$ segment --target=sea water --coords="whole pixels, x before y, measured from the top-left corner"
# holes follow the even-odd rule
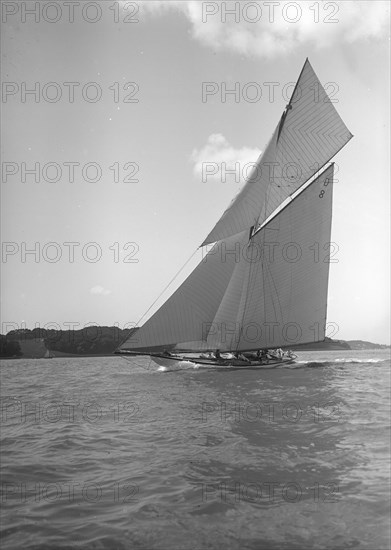
[[[378,550],[390,547],[389,437],[390,351],[345,351],[301,352],[295,365],[261,371],[201,369],[188,364],[174,371],[163,371],[147,358],[124,359],[119,357],[13,360],[2,361],[2,549],[130,549],[161,550],[242,549],[262,550],[345,549],[350,548]]]

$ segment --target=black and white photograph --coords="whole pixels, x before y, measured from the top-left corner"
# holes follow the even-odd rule
[[[1,549],[15,550],[391,550],[390,397],[390,2],[386,0],[209,1],[197,0],[1,0],[1,330],[0,334],[1,468]]]

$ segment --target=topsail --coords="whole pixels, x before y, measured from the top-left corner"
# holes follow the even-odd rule
[[[351,139],[352,135],[346,127],[326,93],[307,58],[291,98],[265,150],[256,163],[247,182],[204,241],[203,245],[218,241],[264,222],[286,198],[290,196],[317,172]]]

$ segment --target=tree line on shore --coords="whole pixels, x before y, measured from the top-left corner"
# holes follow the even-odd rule
[[[136,329],[121,329],[117,327],[99,326],[91,326],[78,330],[61,330],[37,328],[33,329],[20,329],[11,331],[4,335],[0,335],[0,357],[7,357],[35,356],[44,356],[45,352],[48,350],[55,355],[57,351],[61,354],[81,355],[110,354]]]

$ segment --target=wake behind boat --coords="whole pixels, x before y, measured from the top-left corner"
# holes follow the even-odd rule
[[[352,137],[325,91],[307,58],[291,97],[271,138],[242,189],[222,215],[201,246],[213,245],[190,275],[153,315],[121,344],[116,352],[125,355],[149,355],[157,363],[164,366],[186,361],[206,367],[223,368],[269,368],[293,363],[293,357],[262,357],[267,350],[280,348],[289,349],[295,345],[324,341],[326,326],[329,267],[334,251],[331,235],[332,200],[334,164],[329,161]],[[262,356],[251,356],[256,349]]]

